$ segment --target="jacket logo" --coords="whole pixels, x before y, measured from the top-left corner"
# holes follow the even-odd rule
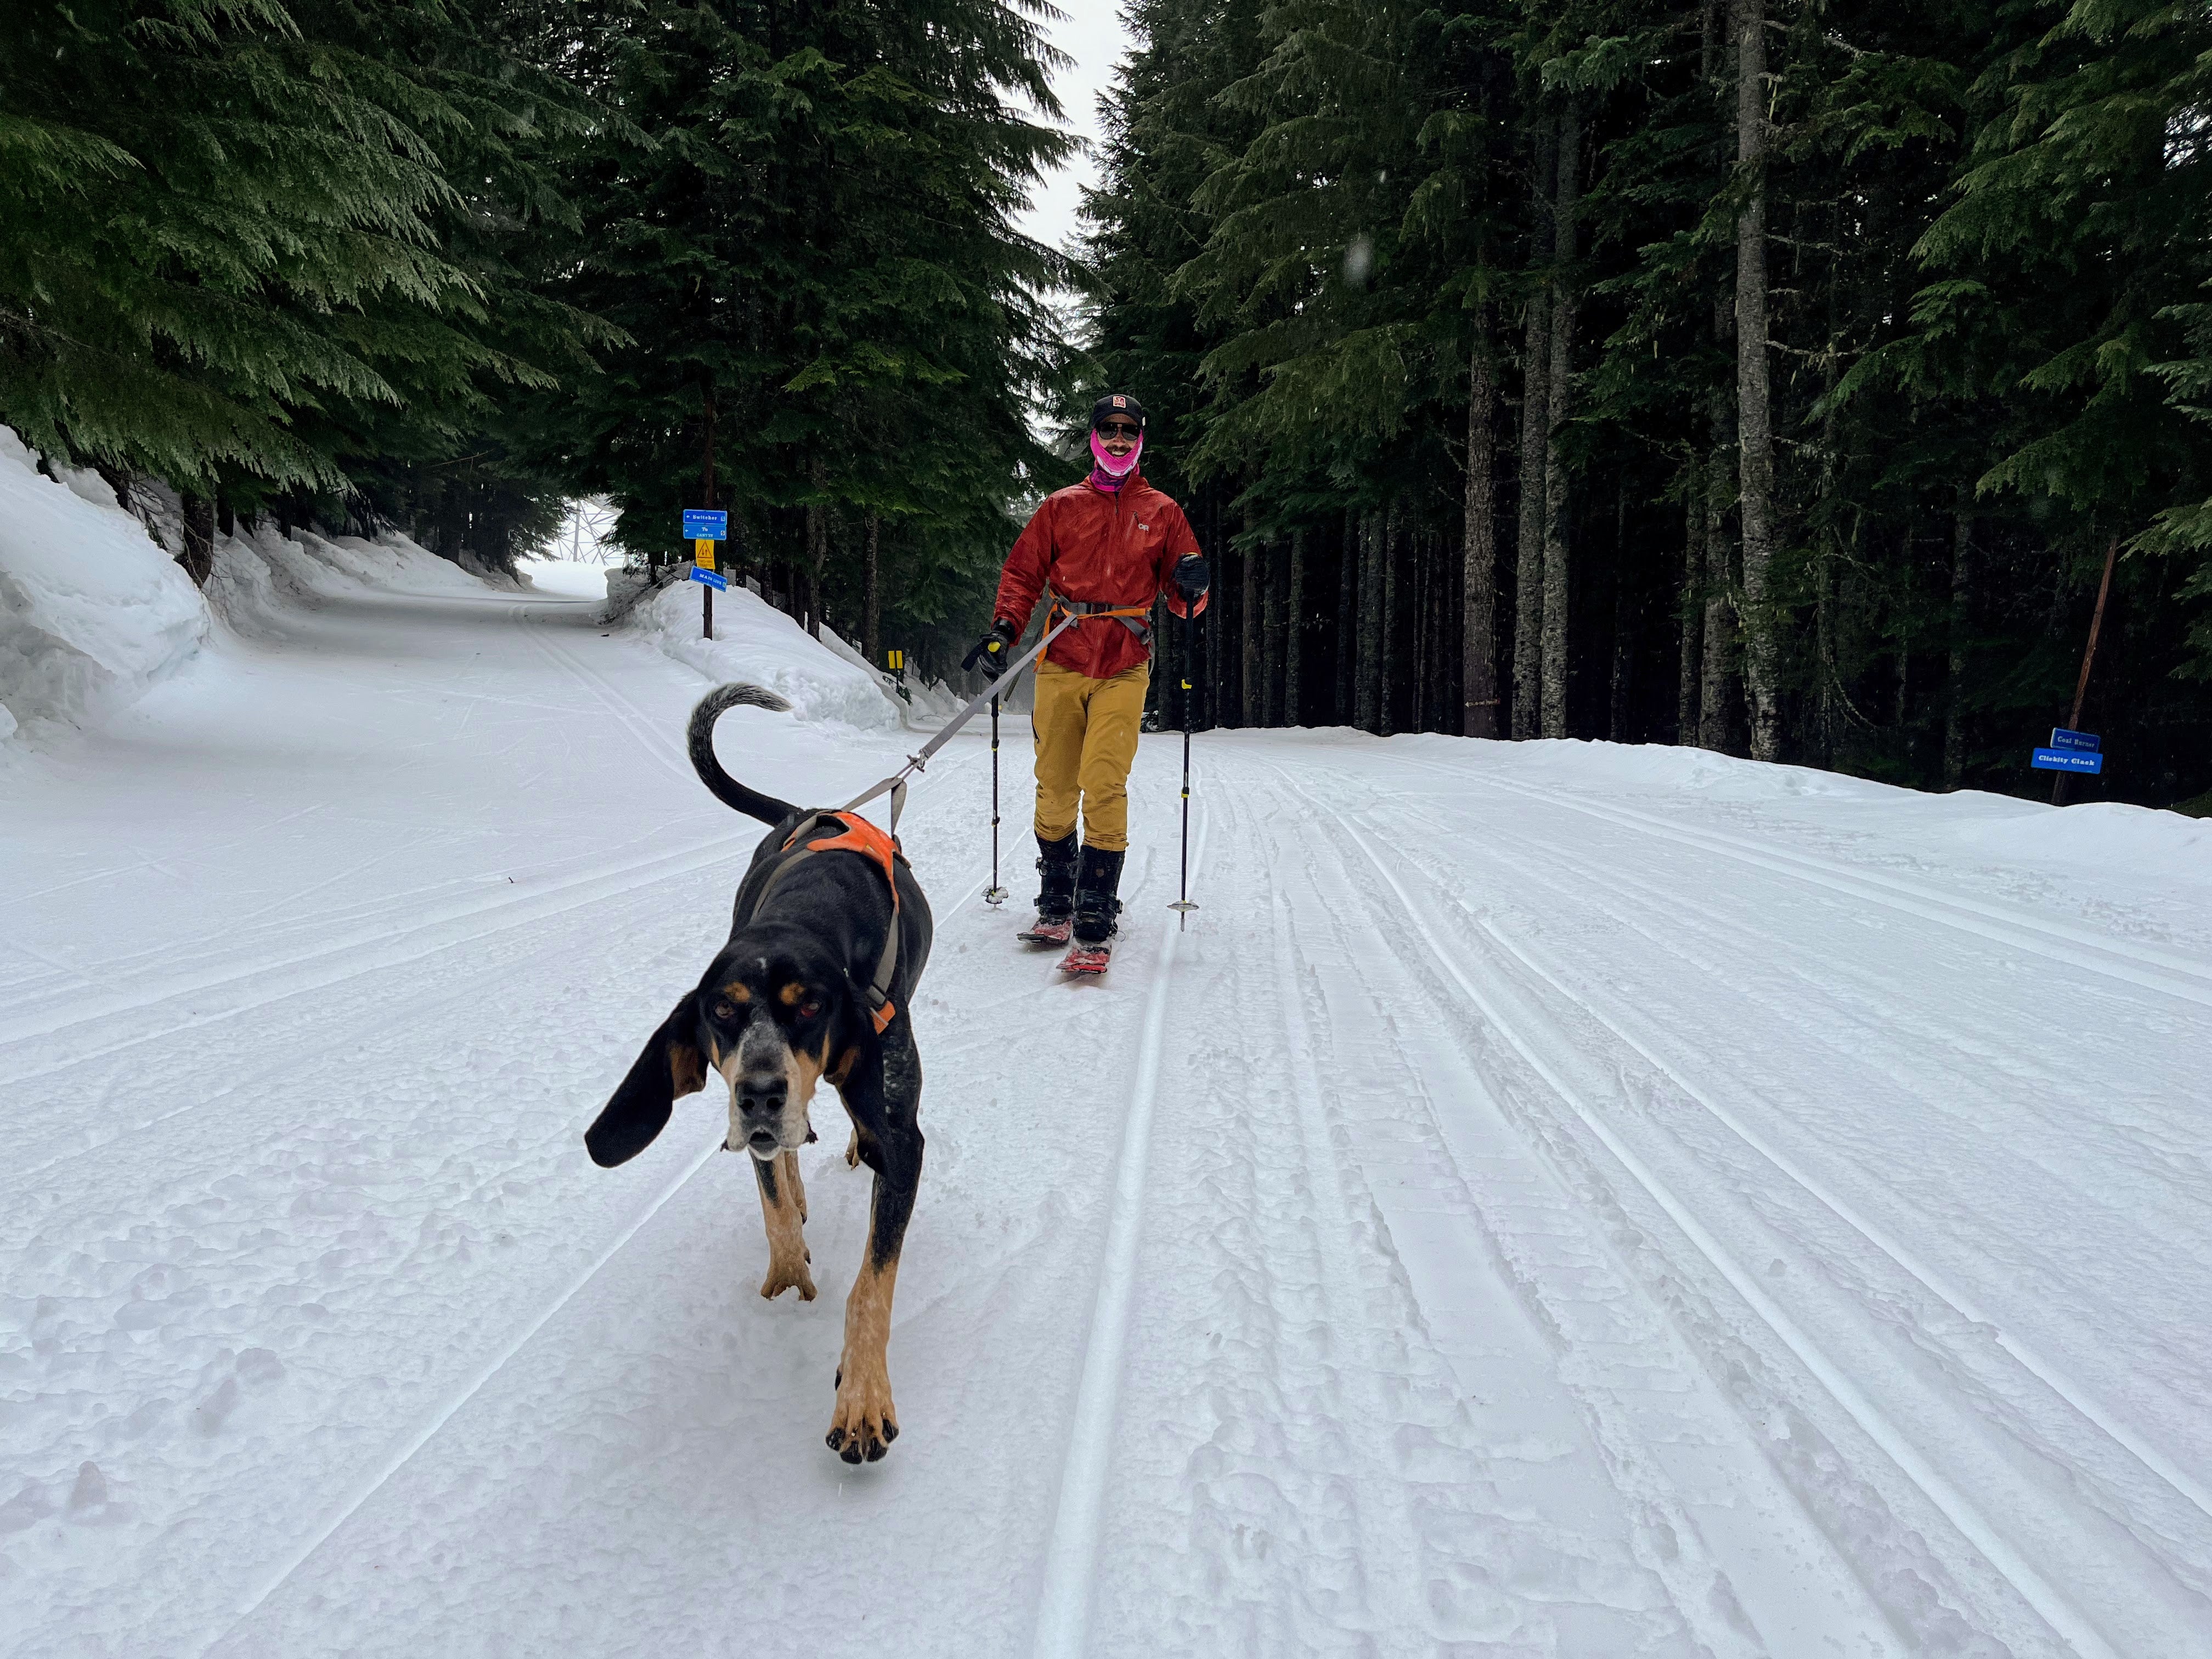
[[[1147,531],[1152,527],[1147,524],[1139,520],[1136,526],[1139,531]]]

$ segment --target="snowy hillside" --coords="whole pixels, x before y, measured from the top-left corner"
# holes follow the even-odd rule
[[[708,678],[740,672],[804,691],[811,719],[734,711],[720,752],[746,781],[793,799],[836,801],[887,771],[913,740],[868,711],[863,669],[738,601],[729,643],[684,653],[696,593],[624,629],[586,599],[492,586],[393,550],[293,540],[228,550],[209,642],[86,735],[17,750],[0,793],[0,1111],[9,1132],[0,1314],[0,1656],[574,1654],[1862,1656],[2212,1656],[2212,1176],[2203,1143],[2212,1024],[2212,839],[2174,815],[1911,793],[1695,752],[1300,732],[1199,736],[1190,925],[1175,926],[1176,737],[1146,738],[1138,762],[1124,945],[1104,982],[1065,984],[988,908],[988,757],[960,738],[915,790],[904,837],[939,924],[918,1006],[929,1158],[900,1277],[890,1359],[903,1433],[884,1463],[851,1469],[824,1449],[844,1295],[863,1248],[866,1191],[826,1094],[804,1164],[817,1302],[763,1302],[760,1205],[708,1096],[631,1164],[593,1169],[580,1132],[726,931],[732,889],[760,830],[708,798],[683,758],[682,720]],[[1021,747],[1008,755],[1007,884],[1030,892]]]

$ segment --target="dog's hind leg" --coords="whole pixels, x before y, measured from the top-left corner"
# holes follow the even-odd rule
[[[785,1150],[772,1161],[751,1158],[763,1206],[770,1255],[769,1269],[761,1286],[762,1297],[773,1299],[787,1289],[797,1288],[802,1301],[812,1301],[817,1294],[809,1270],[810,1255],[803,1238],[804,1197],[795,1154]]]
[[[918,1188],[925,1145],[915,1115],[921,1079],[910,1030],[902,1012],[887,1032],[883,1051],[845,1097],[870,1133],[858,1143],[874,1172],[867,1251],[848,1298],[833,1421],[825,1443],[848,1463],[880,1460],[899,1431],[888,1373],[887,1345],[900,1253]]]

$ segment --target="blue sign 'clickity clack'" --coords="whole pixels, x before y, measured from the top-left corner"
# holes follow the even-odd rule
[[[2087,748],[2052,746],[2038,748],[2033,750],[2032,765],[2034,769],[2095,775],[2101,774],[2103,757],[2094,746]],[[2093,746],[2098,741],[2092,736],[2088,740]],[[2066,733],[2070,736],[2080,736],[2084,734]]]

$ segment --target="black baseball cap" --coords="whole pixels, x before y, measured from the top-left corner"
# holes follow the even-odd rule
[[[1124,416],[1132,420],[1142,429],[1146,423],[1145,413],[1139,401],[1133,395],[1123,393],[1110,393],[1097,399],[1094,405],[1091,421],[1091,428],[1095,430],[1110,416]]]

